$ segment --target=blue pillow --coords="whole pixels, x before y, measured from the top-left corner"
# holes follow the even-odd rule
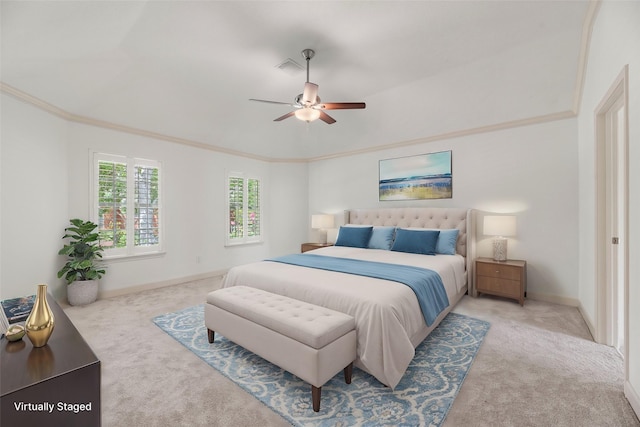
[[[455,255],[456,253],[456,248],[457,238],[459,233],[459,229],[444,229],[440,231],[436,247],[436,253],[440,254]]]
[[[366,227],[349,227],[341,226],[340,228],[335,246],[344,246],[362,248],[367,248],[373,228],[372,226]]]
[[[437,242],[440,231],[436,230],[412,230],[402,229],[398,228],[396,232],[395,240],[391,249],[392,251],[396,251],[420,254],[435,255]]]
[[[375,226],[373,228],[371,236],[368,244],[368,248],[373,249],[377,249],[390,250],[394,239],[395,227],[389,227]]]

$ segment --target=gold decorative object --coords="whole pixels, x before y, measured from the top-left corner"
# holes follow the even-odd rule
[[[17,341],[22,339],[25,334],[24,326],[20,325],[13,325],[8,328],[8,329],[5,334],[8,341],[13,342]]]
[[[46,345],[54,329],[55,323],[54,316],[47,302],[47,284],[39,284],[34,305],[32,310],[27,319],[25,324],[26,334],[32,343],[34,347],[42,347]]]

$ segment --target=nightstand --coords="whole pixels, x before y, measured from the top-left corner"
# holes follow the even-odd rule
[[[475,266],[475,282],[477,292],[494,295],[517,300],[521,306],[524,304],[524,299],[526,291],[526,261],[522,260],[509,260],[502,262],[494,260],[490,258],[477,258]]]
[[[332,243],[303,243],[301,246],[301,251],[302,253],[316,249],[330,246],[334,246],[333,245]]]

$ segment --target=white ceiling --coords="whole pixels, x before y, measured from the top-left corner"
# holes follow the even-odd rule
[[[55,106],[71,114],[273,159],[315,158],[572,110],[576,91],[583,26],[590,3],[583,1],[226,1],[1,1],[1,82]],[[289,57],[304,66],[300,51],[307,47],[317,51],[311,62],[310,80],[320,85],[319,96],[326,102],[365,101],[366,110],[329,111],[338,122],[330,126],[320,121],[307,124],[292,117],[279,123],[272,120],[290,111],[289,107],[247,101],[252,98],[290,102],[301,92],[306,78],[304,70],[293,76],[275,67]]]

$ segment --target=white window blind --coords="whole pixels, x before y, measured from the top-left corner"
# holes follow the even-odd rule
[[[160,162],[99,153],[94,153],[93,219],[98,225],[101,244],[105,249],[104,257],[124,256],[157,252],[161,252],[161,186],[160,182],[161,166]]]
[[[240,173],[230,173],[227,177],[227,221],[226,244],[228,245],[259,242],[263,240],[261,191],[262,184],[260,179],[255,177],[247,177]]]
[[[159,245],[159,167],[151,165],[144,165],[136,163],[134,167],[135,172],[134,176],[135,198],[135,215],[134,242],[135,246],[143,246],[147,247]]]

